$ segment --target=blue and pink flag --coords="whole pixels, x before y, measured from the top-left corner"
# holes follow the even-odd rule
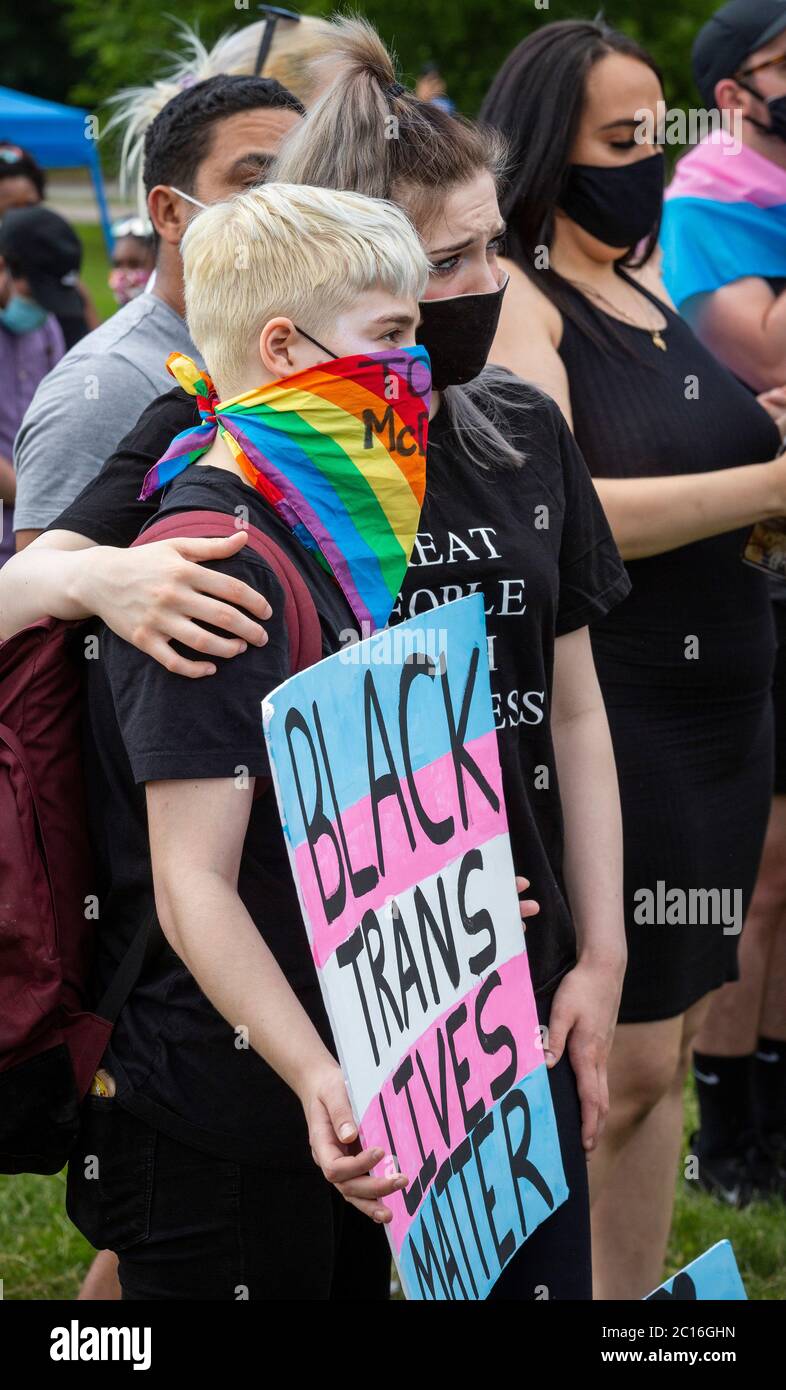
[[[726,131],[717,130],[680,158],[667,192],[661,234],[664,281],[678,309],[696,294],[710,293],[733,281],[749,276],[778,279],[786,277],[786,171],[747,146],[741,145]]]
[[[263,723],[285,836],[320,985],[364,1146],[381,1148],[385,1156],[377,1171],[390,1173],[392,1164],[410,1178],[407,1188],[385,1199],[394,1216],[387,1229],[405,1293],[410,1299],[483,1299],[523,1241],[568,1197],[520,917],[492,709],[482,596],[464,598],[360,642],[285,682],[263,702]]]

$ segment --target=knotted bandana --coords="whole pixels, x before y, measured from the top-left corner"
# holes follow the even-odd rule
[[[178,434],[164,455],[145,477],[140,499],[147,499],[210,449],[219,431],[243,472],[303,544],[316,555],[337,580],[357,619],[372,631],[384,626],[400,589],[417,532],[424,493],[431,377],[427,350],[418,346],[336,358],[220,403],[208,374],[183,354],[171,353],[166,367],[182,387],[197,398],[201,424]]]

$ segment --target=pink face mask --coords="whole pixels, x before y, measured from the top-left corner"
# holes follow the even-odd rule
[[[137,297],[143,292],[151,274],[149,270],[139,268],[135,269],[117,268],[111,271],[108,280],[109,286],[119,306],[126,304]]]

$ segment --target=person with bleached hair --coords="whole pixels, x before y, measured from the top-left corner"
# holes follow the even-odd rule
[[[195,30],[181,21],[176,24],[178,49],[168,70],[149,84],[123,88],[108,101],[112,112],[103,135],[118,131],[121,141],[120,180],[123,191],[135,197],[140,217],[147,213],[143,172],[145,136],[148,128],[167,103],[184,90],[219,75],[261,77],[276,80],[308,108],[330,81],[330,52],[336,36],[331,22],[317,16],[276,11],[266,14],[265,18],[224,34],[208,49]]]
[[[408,1175],[370,1176],[382,1153],[358,1150],[357,1130],[317,983],[274,798],[268,789],[255,799],[255,782],[270,775],[259,719],[260,700],[291,673],[283,588],[273,569],[248,545],[211,567],[268,595],[273,608],[266,641],[219,665],[209,681],[186,681],[101,625],[98,635],[101,657],[88,676],[89,735],[86,752],[88,800],[104,896],[96,968],[97,998],[147,915],[155,909],[163,938],[118,1017],[69,1167],[67,1207],[72,1221],[94,1245],[117,1251],[123,1299],[384,1299],[390,1291],[384,1196],[407,1185]],[[365,607],[384,625],[398,586],[384,600],[363,546],[380,556],[378,571],[402,579],[420,518],[431,386],[427,352],[414,344],[428,261],[404,212],[387,202],[345,192],[270,183],[196,215],[182,240],[187,324],[209,372],[177,352],[169,369],[197,399],[202,424],[179,435],[144,482],[147,497],[168,485],[158,518],[196,509],[227,513],[261,530],[304,578],[319,616],[324,654],[336,652]],[[390,445],[381,419],[370,441],[346,401],[384,396],[392,377],[399,400],[406,391],[418,447]],[[335,526],[320,499],[332,487],[348,500],[346,527]],[[86,1179],[86,1156],[98,1155],[100,1180]],[[343,492],[348,469],[357,483]]]

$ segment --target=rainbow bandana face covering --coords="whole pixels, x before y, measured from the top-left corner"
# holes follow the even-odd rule
[[[220,403],[210,378],[188,357],[174,352],[167,360],[168,369],[182,387],[196,397],[202,423],[179,434],[145,478],[140,499],[145,500],[209,450],[219,431],[247,479],[260,492],[298,538],[336,578],[364,632],[385,626],[400,588],[416,536],[424,494],[431,377],[427,350],[419,346],[336,358]]]

